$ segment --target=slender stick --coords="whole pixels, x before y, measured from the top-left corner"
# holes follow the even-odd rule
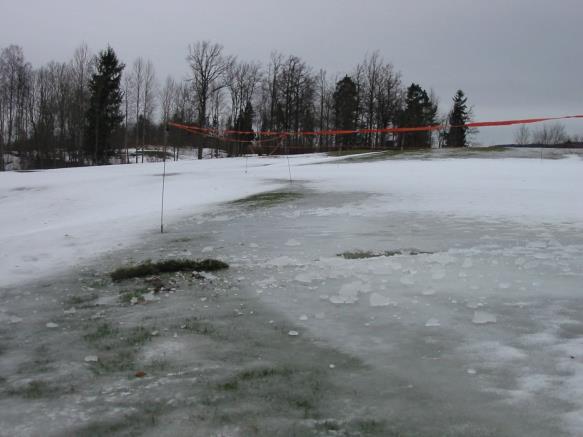
[[[162,182],[161,205],[161,225],[160,227],[161,233],[164,233],[164,207],[165,187],[166,165],[166,154],[167,140],[168,126],[167,125],[164,132],[164,136],[163,159],[163,169]]]
[[[287,156],[288,166],[289,176],[290,184],[294,183],[293,182],[292,180],[291,169],[289,158],[289,155]]]

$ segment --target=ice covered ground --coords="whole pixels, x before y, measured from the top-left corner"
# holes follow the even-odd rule
[[[124,247],[140,238],[148,231],[155,232],[159,225],[162,163],[24,172],[0,172],[0,286],[36,278],[93,257],[104,252]],[[583,175],[581,160],[577,157],[559,160],[516,159],[491,160],[483,159],[403,160],[321,165],[308,165],[332,160],[323,156],[290,158],[292,178],[306,181],[321,191],[355,191],[373,193],[382,196],[365,211],[345,206],[347,214],[383,213],[391,211],[428,212],[496,219],[509,218],[526,222],[549,221],[565,223],[580,222],[583,217],[583,202],[578,202]],[[274,188],[289,178],[288,161],[284,158],[241,158],[212,160],[171,162],[167,163],[166,220],[171,221],[219,203]]]
[[[574,156],[556,160],[520,159],[420,159],[314,163],[324,157],[291,159],[294,184],[288,184],[287,159],[249,159],[247,175],[244,160],[172,163],[168,180],[169,233],[149,235],[157,226],[158,165],[0,175],[1,202],[24,208],[2,216],[2,254],[5,242],[11,243],[8,267],[3,254],[1,269],[12,285],[4,286],[0,308],[0,387],[8,387],[0,398],[1,428],[27,436],[48,428],[56,434],[104,431],[112,419],[120,432],[147,427],[151,435],[226,435],[273,434],[320,435],[391,435],[392,429],[401,435],[512,436],[582,435],[583,429],[583,298],[580,291],[583,280],[583,206],[579,194],[583,173],[583,160]],[[230,262],[230,270],[197,284],[177,278],[174,291],[148,304],[129,307],[118,302],[119,290],[142,286],[139,282],[112,287],[105,274],[121,261],[179,256],[214,256]],[[118,328],[121,342],[130,327],[143,326],[157,335],[141,345],[132,367],[92,374],[84,358],[93,355],[110,365],[112,351],[125,349],[108,337],[105,351],[86,339],[105,321]],[[65,228],[50,228],[34,205],[43,202],[42,192],[26,188],[46,186],[47,208],[66,227],[78,223],[75,245],[68,246]],[[213,203],[276,187],[280,194],[210,207]],[[58,262],[71,265],[61,278],[43,279]],[[128,379],[128,372],[144,367],[149,375],[143,381]],[[56,257],[43,262],[21,258],[55,251]],[[26,247],[9,238],[5,227],[19,230]],[[47,381],[30,400],[30,381]],[[69,209],[59,200],[66,197],[86,207]],[[86,255],[90,270],[78,268],[76,255]],[[14,259],[26,267],[33,277],[20,274]],[[268,363],[271,367],[259,376],[252,370]],[[112,233],[96,219],[103,214]],[[39,231],[26,238],[25,225]],[[94,180],[108,188],[92,190]],[[243,375],[239,384],[233,384],[233,375]],[[155,416],[148,405],[161,406]]]
[[[28,172],[0,172],[0,286],[33,279],[62,270],[72,265],[91,260],[97,255],[135,243],[148,231],[155,232],[160,226],[162,163],[64,169]],[[245,159],[226,159],[168,162],[167,169],[165,208],[167,221],[201,211],[206,207],[276,187],[275,183],[266,179],[285,176],[288,172],[287,161],[282,159],[254,158],[246,164]],[[290,161],[299,164],[326,160],[321,157],[298,157]]]

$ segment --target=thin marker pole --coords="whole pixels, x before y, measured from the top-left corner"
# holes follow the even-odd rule
[[[287,157],[288,166],[289,176],[290,184],[294,183],[293,182],[292,180],[291,169],[289,158],[289,155],[285,156]]]
[[[163,169],[162,182],[161,205],[161,224],[160,228],[162,235],[164,232],[164,208],[165,186],[166,164],[166,154],[167,140],[168,126],[167,125],[164,132],[164,136],[163,159]]]

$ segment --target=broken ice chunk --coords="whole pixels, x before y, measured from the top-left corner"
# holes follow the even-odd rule
[[[393,304],[393,303],[390,298],[389,298],[378,293],[373,293],[372,295],[371,293],[369,300],[371,308],[372,307],[380,307],[387,306]]]
[[[432,318],[425,323],[426,328],[427,327],[437,327],[441,326],[440,322],[438,319]]]
[[[410,276],[403,276],[400,280],[400,282],[404,285],[411,285],[415,284],[415,280]]]
[[[497,319],[496,315],[487,312],[481,311],[475,311],[474,314],[472,321],[475,324],[485,324],[496,323]]]

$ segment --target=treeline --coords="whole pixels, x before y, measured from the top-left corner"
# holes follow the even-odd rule
[[[566,146],[579,145],[583,143],[583,135],[568,135],[565,126],[558,122],[550,124],[546,124],[532,129],[525,125],[518,127],[515,132],[514,141],[516,145],[524,146],[531,145],[554,146]]]
[[[344,148],[421,148],[435,145],[457,147],[468,146],[467,129],[459,127],[470,119],[471,112],[463,92],[458,91],[448,112],[440,115],[439,103],[435,95],[418,84],[404,85],[401,74],[377,52],[368,55],[348,74],[332,76],[324,70],[315,70],[299,57],[273,53],[266,64],[245,61],[226,54],[220,45],[202,41],[189,46],[186,56],[188,74],[180,79],[169,77],[159,82],[152,62],[141,57],[125,65],[110,46],[94,56],[84,44],[77,48],[69,62],[52,62],[36,68],[26,61],[22,48],[14,45],[2,49],[0,56],[0,169],[6,169],[9,160],[18,159],[23,167],[45,168],[49,167],[143,161],[145,155],[161,153],[147,147],[162,144],[166,125],[170,121],[212,128],[219,132],[227,130],[245,131],[245,134],[229,135],[228,139],[193,135],[174,130],[168,132],[168,142],[175,150],[186,146],[198,148],[200,158],[203,148],[220,149],[232,156],[252,152],[261,153],[278,148],[281,153],[299,153]],[[396,135],[371,132],[376,129],[419,126],[443,123],[444,128],[439,134],[423,132]],[[309,131],[352,130],[358,129],[370,131],[359,135],[293,135],[294,132]],[[256,131],[284,131],[292,134],[276,142],[261,143]]]

